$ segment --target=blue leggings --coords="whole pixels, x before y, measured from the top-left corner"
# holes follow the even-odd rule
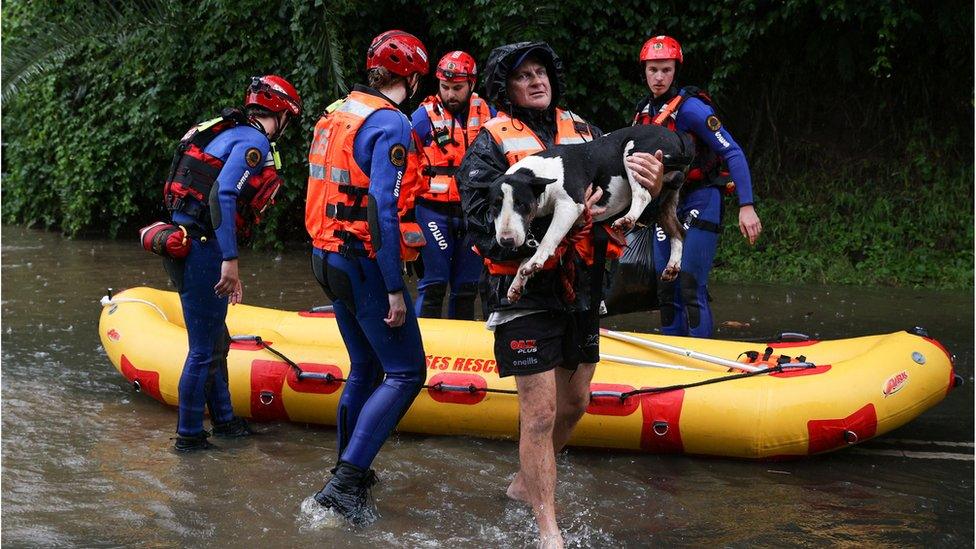
[[[409,292],[403,291],[407,311],[404,325],[391,329],[384,321],[389,310],[388,295],[376,260],[345,256],[314,249],[312,257],[313,274],[333,302],[336,320],[350,359],[350,371],[338,406],[337,419],[339,459],[364,469],[368,468],[384,443],[419,393],[426,378],[426,361],[417,319],[413,311]]]
[[[228,304],[228,298],[215,296],[214,287],[219,280],[222,255],[216,239],[211,239],[205,243],[192,239],[190,253],[182,263],[182,280],[176,280],[188,336],[189,350],[179,382],[179,397],[177,433],[182,436],[194,436],[202,433],[205,408],[209,408],[212,422],[219,423],[230,421],[234,417],[228,385],[227,356],[230,341],[225,322]],[[177,272],[181,267],[176,263]]]
[[[463,217],[449,215],[419,203],[415,207],[416,220],[424,231],[427,244],[420,250],[424,267],[424,275],[418,284],[418,296],[416,304],[416,314],[420,317],[440,317],[445,291],[450,284],[447,318],[474,320],[474,302],[483,265],[481,258],[471,248],[471,243],[464,231]]]
[[[720,191],[712,186],[696,190],[684,197],[678,207],[678,218],[685,226],[687,232],[684,240],[680,274],[676,281],[662,282],[660,276],[667,264],[670,254],[670,243],[660,225],[656,226],[654,248],[654,261],[658,279],[658,297],[660,305],[662,332],[668,335],[678,335],[708,338],[713,335],[713,321],[709,303],[707,286],[709,274],[712,268],[716,252],[719,234],[711,230],[687,225],[690,219],[696,218],[720,226],[722,204]]]

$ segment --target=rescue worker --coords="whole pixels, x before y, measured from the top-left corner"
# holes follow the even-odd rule
[[[336,320],[350,359],[350,369],[337,411],[338,462],[329,481],[313,498],[357,526],[370,522],[376,515],[367,500],[375,476],[370,467],[377,453],[421,389],[426,377],[426,363],[418,323],[402,276],[401,227],[398,217],[398,198],[413,191],[403,188],[411,137],[411,123],[401,107],[416,92],[421,76],[429,70],[426,50],[419,39],[403,31],[391,30],[374,38],[366,55],[368,86],[357,85],[346,98],[331,105],[315,127],[309,158],[310,169],[305,223],[313,245],[311,261],[314,276],[333,303]]]
[[[244,109],[225,109],[219,117],[191,128],[180,142],[164,191],[165,203],[174,224],[186,228],[190,237],[190,252],[183,260],[167,259],[164,264],[179,293],[190,348],[180,378],[176,451],[188,451],[213,447],[207,440],[210,435],[203,427],[204,409],[209,409],[214,435],[220,437],[237,437],[251,434],[247,422],[233,414],[228,386],[227,361],[230,339],[225,323],[228,304],[242,303],[243,287],[239,273],[237,234],[248,230],[273,198],[280,184],[278,157],[274,144],[292,119],[302,115],[302,102],[295,88],[281,76],[270,75],[253,78],[246,91]]]
[[[687,231],[684,241],[681,268],[677,281],[666,282],[657,280],[663,334],[709,338],[714,334],[707,285],[722,225],[722,194],[734,191],[738,197],[738,221],[740,232],[752,246],[762,231],[762,226],[755,210],[749,166],[742,150],[717,116],[707,95],[696,87],[677,88],[673,81],[684,59],[679,42],[668,36],[656,36],[646,41],[639,54],[650,95],[639,103],[634,124],[657,124],[690,133],[696,141],[696,156],[681,192],[677,215]],[[670,252],[669,240],[658,225],[655,229],[654,255],[655,269],[659,278],[666,266]]]
[[[424,231],[427,244],[422,249],[423,274],[418,284],[417,315],[421,317],[442,318],[443,300],[450,284],[447,318],[474,320],[474,303],[483,266],[481,258],[471,249],[471,244],[465,233],[460,200],[455,174],[467,148],[487,121],[495,115],[495,111],[473,91],[477,80],[477,67],[473,57],[462,50],[445,54],[438,63],[435,72],[438,83],[438,93],[426,98],[412,116],[413,128],[423,145],[421,160],[421,176],[429,180],[429,190],[417,199],[414,211],[417,222]]]
[[[561,257],[530,278],[519,300],[510,304],[506,295],[519,261],[535,251],[527,245],[513,250],[497,243],[488,199],[490,185],[512,165],[523,157],[558,144],[580,143],[597,137],[601,132],[573,112],[556,107],[564,89],[561,60],[545,42],[522,42],[499,47],[491,52],[485,73],[486,97],[499,109],[498,116],[486,124],[468,150],[457,174],[469,235],[488,266],[488,328],[494,331],[494,352],[501,377],[515,375],[520,412],[519,471],[507,489],[508,497],[531,504],[540,532],[540,546],[562,547],[562,538],[554,514],[555,453],[562,449],[589,402],[589,386],[599,354],[599,326],[596,310],[589,310],[587,271],[575,256],[584,256],[592,239],[588,231],[604,230],[584,222],[563,241]],[[627,159],[642,185],[658,195],[663,167],[653,155],[638,153]],[[542,236],[551,220],[551,216],[532,220],[531,233]],[[587,193],[587,205],[592,209],[600,193]]]

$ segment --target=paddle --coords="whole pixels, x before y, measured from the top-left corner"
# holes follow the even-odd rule
[[[734,368],[751,372],[758,371],[762,369],[754,366],[695,351],[690,349],[675,346],[657,342],[611,330],[600,328],[601,335],[617,340],[626,342],[643,347],[679,355],[728,368]]]

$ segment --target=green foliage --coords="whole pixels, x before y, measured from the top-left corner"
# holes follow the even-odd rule
[[[132,238],[133,229],[161,215],[160,184],[177,139],[192,124],[240,101],[248,76],[275,72],[291,80],[302,94],[307,112],[281,141],[286,186],[256,236],[259,247],[306,239],[303,224],[307,152],[311,130],[322,109],[362,77],[363,54],[371,38],[383,30],[399,27],[424,39],[434,63],[446,50],[465,49],[483,62],[492,48],[510,41],[546,39],[561,56],[567,68],[564,103],[606,130],[629,124],[634,105],[646,91],[637,59],[642,42],[654,34],[674,34],[682,43],[686,58],[679,81],[708,89],[750,161],[765,231],[761,253],[747,247],[731,228],[720,251],[717,276],[959,286],[972,285],[972,205],[973,77],[972,2],[919,3],[902,0],[660,1],[623,0],[604,5],[582,0],[434,2],[329,0],[213,0],[191,3],[168,0],[116,1],[13,0],[3,3],[3,221],[53,227],[68,235],[94,234]],[[432,93],[436,84],[428,78],[423,92]]]

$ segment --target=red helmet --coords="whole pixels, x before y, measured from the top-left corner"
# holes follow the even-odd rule
[[[302,112],[302,101],[296,89],[284,78],[274,75],[267,75],[259,77],[253,77],[247,89],[244,102],[245,106],[257,105],[275,113],[286,111],[295,116],[300,116]]]
[[[443,56],[438,63],[435,72],[435,77],[440,80],[451,82],[475,81],[477,77],[477,66],[473,57],[464,51],[457,50],[448,53]]]
[[[411,34],[398,30],[392,30],[383,33],[373,39],[367,53],[366,68],[370,69],[382,67],[395,74],[406,77],[416,73],[425,74],[429,71],[429,64],[426,50],[422,42]]]
[[[640,53],[640,63],[650,60],[675,60],[680,65],[683,61],[683,56],[681,47],[677,40],[668,36],[661,35],[652,38],[646,41],[643,46]]]

